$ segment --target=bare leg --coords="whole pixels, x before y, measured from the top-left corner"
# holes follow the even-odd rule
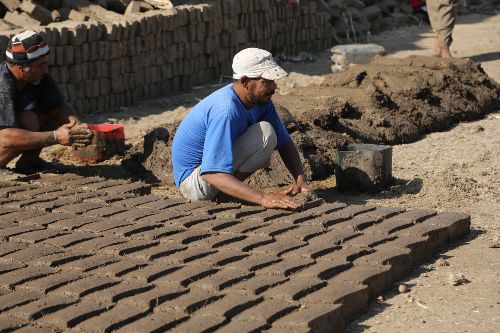
[[[28,111],[18,112],[18,122],[22,128],[34,132],[40,132],[40,124],[38,116],[34,112]],[[16,168],[24,169],[29,168],[36,164],[40,159],[39,155],[42,149],[38,149],[36,150],[32,150],[22,151],[21,155],[16,164]]]
[[[444,58],[452,58],[451,52],[450,52],[449,48],[445,48],[444,46],[441,50],[441,57]]]
[[[433,55],[437,57],[441,57],[442,50],[441,47],[439,40],[436,33],[435,32],[434,39],[434,48]]]

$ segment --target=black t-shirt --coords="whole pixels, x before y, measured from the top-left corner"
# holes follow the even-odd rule
[[[64,97],[53,79],[49,74],[45,75],[38,85],[29,84],[21,90],[16,90],[16,80],[9,70],[4,62],[0,66],[0,127],[17,127],[16,118],[16,113],[22,111],[32,111],[38,113],[50,112],[64,104]]]

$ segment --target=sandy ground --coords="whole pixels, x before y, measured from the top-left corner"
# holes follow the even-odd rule
[[[467,239],[444,250],[431,261],[414,270],[410,278],[400,282],[410,290],[406,293],[397,293],[397,284],[393,290],[371,305],[368,311],[347,327],[346,332],[499,332],[500,322],[500,113],[494,113],[482,120],[471,123],[463,123],[446,132],[431,134],[415,143],[393,147],[393,174],[399,184],[390,191],[370,196],[363,195],[349,196],[336,192],[334,178],[311,185],[328,197],[341,201],[413,208],[431,208],[442,210],[465,212],[471,214],[473,231]],[[210,87],[200,87],[187,94],[146,101],[135,107],[123,108],[119,111],[88,117],[84,120],[94,123],[113,122],[125,124],[129,143],[140,137],[151,127],[181,119],[196,102],[218,87],[216,83]],[[468,57],[481,63],[486,72],[500,83],[500,14],[490,16],[472,15],[460,17],[454,33],[455,43],[451,46],[454,57]],[[374,37],[374,42],[385,46],[389,56],[402,57],[412,54],[431,55],[433,40],[429,26],[414,26],[391,31]],[[286,93],[288,88],[302,86],[321,81],[321,75],[329,72],[329,52],[318,53],[318,61],[314,63],[296,64],[287,63],[283,66],[291,72],[290,78],[280,86],[280,93]],[[450,284],[450,274],[463,275],[468,282],[454,287]],[[55,151],[48,151],[49,155],[54,156]],[[229,82],[223,77],[223,82]]]
[[[396,291],[383,296],[384,300],[373,302],[369,311],[347,327],[348,332],[498,332],[500,323],[500,113],[495,113],[478,122],[460,124],[447,132],[434,133],[414,144],[393,146],[393,175],[398,179],[413,183],[415,193],[409,193],[407,188],[398,195],[393,192],[387,196],[382,194],[375,197],[349,198],[354,201],[364,200],[375,205],[395,205],[465,212],[471,215],[473,231],[468,239],[445,250],[437,257],[445,259],[427,263],[415,270],[411,277],[401,282],[409,288],[410,292],[401,294]],[[500,83],[500,15],[492,16],[471,15],[459,18],[454,34],[453,55],[457,57],[468,57],[481,63],[486,72]],[[388,32],[376,37],[374,41],[384,46],[391,56],[400,57],[412,54],[428,55],[432,48],[432,32],[426,27],[412,27]],[[470,282],[457,286],[452,286],[449,281],[451,274],[462,274]]]

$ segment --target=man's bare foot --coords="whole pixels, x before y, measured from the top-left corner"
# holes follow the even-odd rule
[[[450,52],[449,48],[442,48],[441,51],[441,57],[444,58],[452,58],[451,52]]]

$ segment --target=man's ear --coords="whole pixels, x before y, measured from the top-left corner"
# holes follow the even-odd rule
[[[246,88],[248,84],[248,82],[251,80],[246,76],[242,76],[239,80],[241,84],[242,85]]]

